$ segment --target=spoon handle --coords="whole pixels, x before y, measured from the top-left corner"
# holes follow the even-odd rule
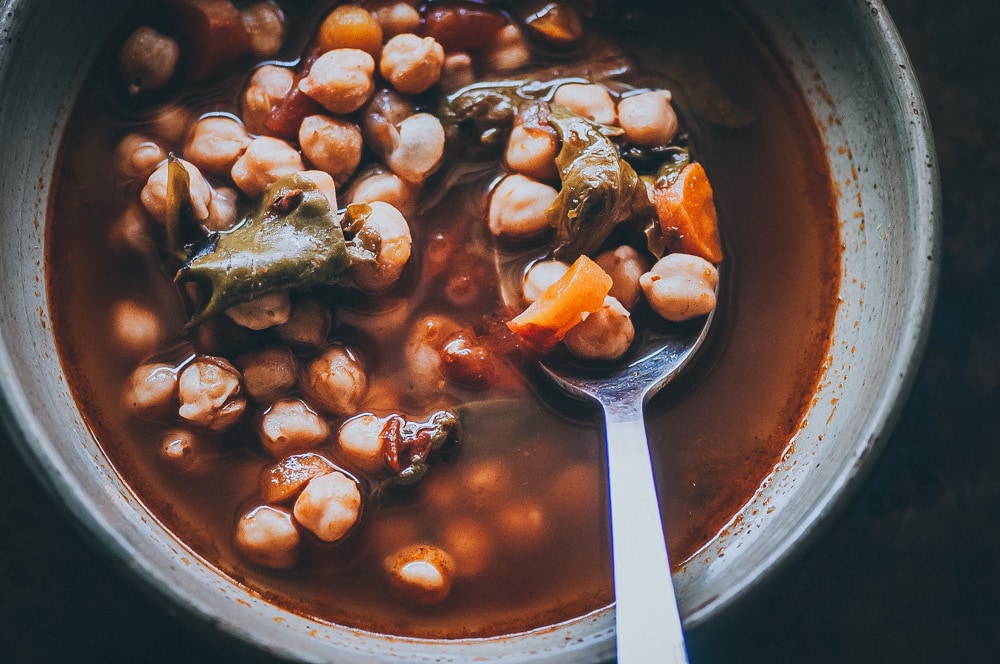
[[[675,664],[688,662],[680,617],[676,601],[650,459],[641,405],[625,411],[605,408],[616,607],[616,633],[619,664],[634,664],[656,662]]]

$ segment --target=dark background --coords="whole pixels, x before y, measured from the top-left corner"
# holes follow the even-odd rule
[[[965,0],[885,0],[904,39],[925,94],[937,144],[943,192],[944,243],[939,298],[927,349],[914,388],[890,443],[858,495],[813,545],[744,601],[688,636],[693,664],[732,662],[1000,662],[1000,299],[996,290],[1000,285],[1000,107],[1000,3]],[[217,662],[237,659],[233,647],[197,633],[141,594],[78,535],[52,504],[5,438],[0,439],[0,662]]]

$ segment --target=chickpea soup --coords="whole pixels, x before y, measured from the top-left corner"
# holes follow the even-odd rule
[[[723,530],[768,475],[790,443],[823,367],[836,308],[840,245],[833,192],[817,129],[795,84],[744,8],[731,2],[611,3],[566,0],[546,3],[374,0],[350,4],[299,1],[163,0],[123,17],[76,103],[63,139],[47,231],[47,272],[53,324],[69,384],[89,425],[116,469],[157,518],[221,571],[270,600],[318,620],[399,635],[451,638],[518,632],[578,616],[613,602],[604,460],[596,412],[558,393],[536,370],[540,359],[597,369],[629,360],[657,334],[717,316],[696,364],[648,407],[647,422],[671,559],[682,566]]]

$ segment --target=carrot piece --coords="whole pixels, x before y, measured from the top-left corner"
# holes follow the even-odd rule
[[[520,314],[507,323],[509,328],[539,350],[547,350],[561,340],[570,329],[601,307],[612,286],[612,279],[601,267],[585,255],[581,255],[564,275],[543,292],[541,296]]]
[[[681,170],[678,176],[665,186],[657,185],[654,189],[654,201],[660,225],[667,244],[672,250],[699,256],[712,263],[720,263],[723,257],[718,230],[718,222],[712,187],[702,165],[697,162],[692,162]]]

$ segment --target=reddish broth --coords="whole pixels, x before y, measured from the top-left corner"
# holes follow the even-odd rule
[[[511,380],[538,406],[484,423],[477,435],[440,458],[420,485],[390,507],[366,506],[358,530],[338,545],[305,547],[301,563],[291,571],[269,571],[244,562],[234,544],[234,522],[256,500],[262,470],[275,462],[259,450],[250,419],[209,444],[190,473],[167,472],[159,455],[162,427],[138,421],[121,406],[122,387],[141,356],[115,345],[111,311],[124,298],[150,308],[168,330],[182,330],[186,313],[170,277],[154,262],[116,246],[109,228],[122,217],[128,201],[111,176],[114,147],[123,134],[148,124],[110,91],[108,59],[100,60],[74,109],[63,139],[47,231],[47,283],[54,327],[68,383],[89,425],[117,471],[155,516],[199,554],[239,581],[279,604],[319,619],[388,633],[449,638],[509,633],[561,621],[609,604],[613,597],[601,447],[592,411],[562,397],[532,374]],[[726,2],[678,2],[668,36],[627,34],[622,41],[638,49],[644,71],[667,81],[696,154],[713,180],[724,245],[720,307],[709,340],[692,367],[649,405],[648,421],[671,555],[675,565],[692,558],[729,522],[763,482],[787,448],[812,397],[827,351],[836,308],[840,250],[834,194],[818,128],[782,62],[743,11]],[[387,550],[419,540],[446,544],[455,523],[478,531],[492,545],[482,573],[458,579],[447,602],[430,608],[393,601],[381,570]],[[418,284],[419,270],[410,270],[397,290],[368,304],[354,298],[338,307],[332,336],[356,343],[368,359],[372,381],[391,392],[405,332],[399,322],[420,313],[445,309],[440,281]],[[464,221],[483,217],[486,202],[455,186],[442,203],[410,219],[417,257],[436,232],[460,250],[449,269],[471,270],[472,282],[486,289],[481,314],[494,310],[493,272],[476,269],[487,249]],[[232,77],[212,86],[186,90],[179,100],[198,113],[237,108],[235,99],[244,78]],[[213,351],[230,358],[261,340],[218,319]],[[719,112],[696,87],[718,87],[749,122],[714,123]],[[293,34],[305,35],[323,14],[287,2]],[[469,400],[488,398],[492,393],[468,391]]]

